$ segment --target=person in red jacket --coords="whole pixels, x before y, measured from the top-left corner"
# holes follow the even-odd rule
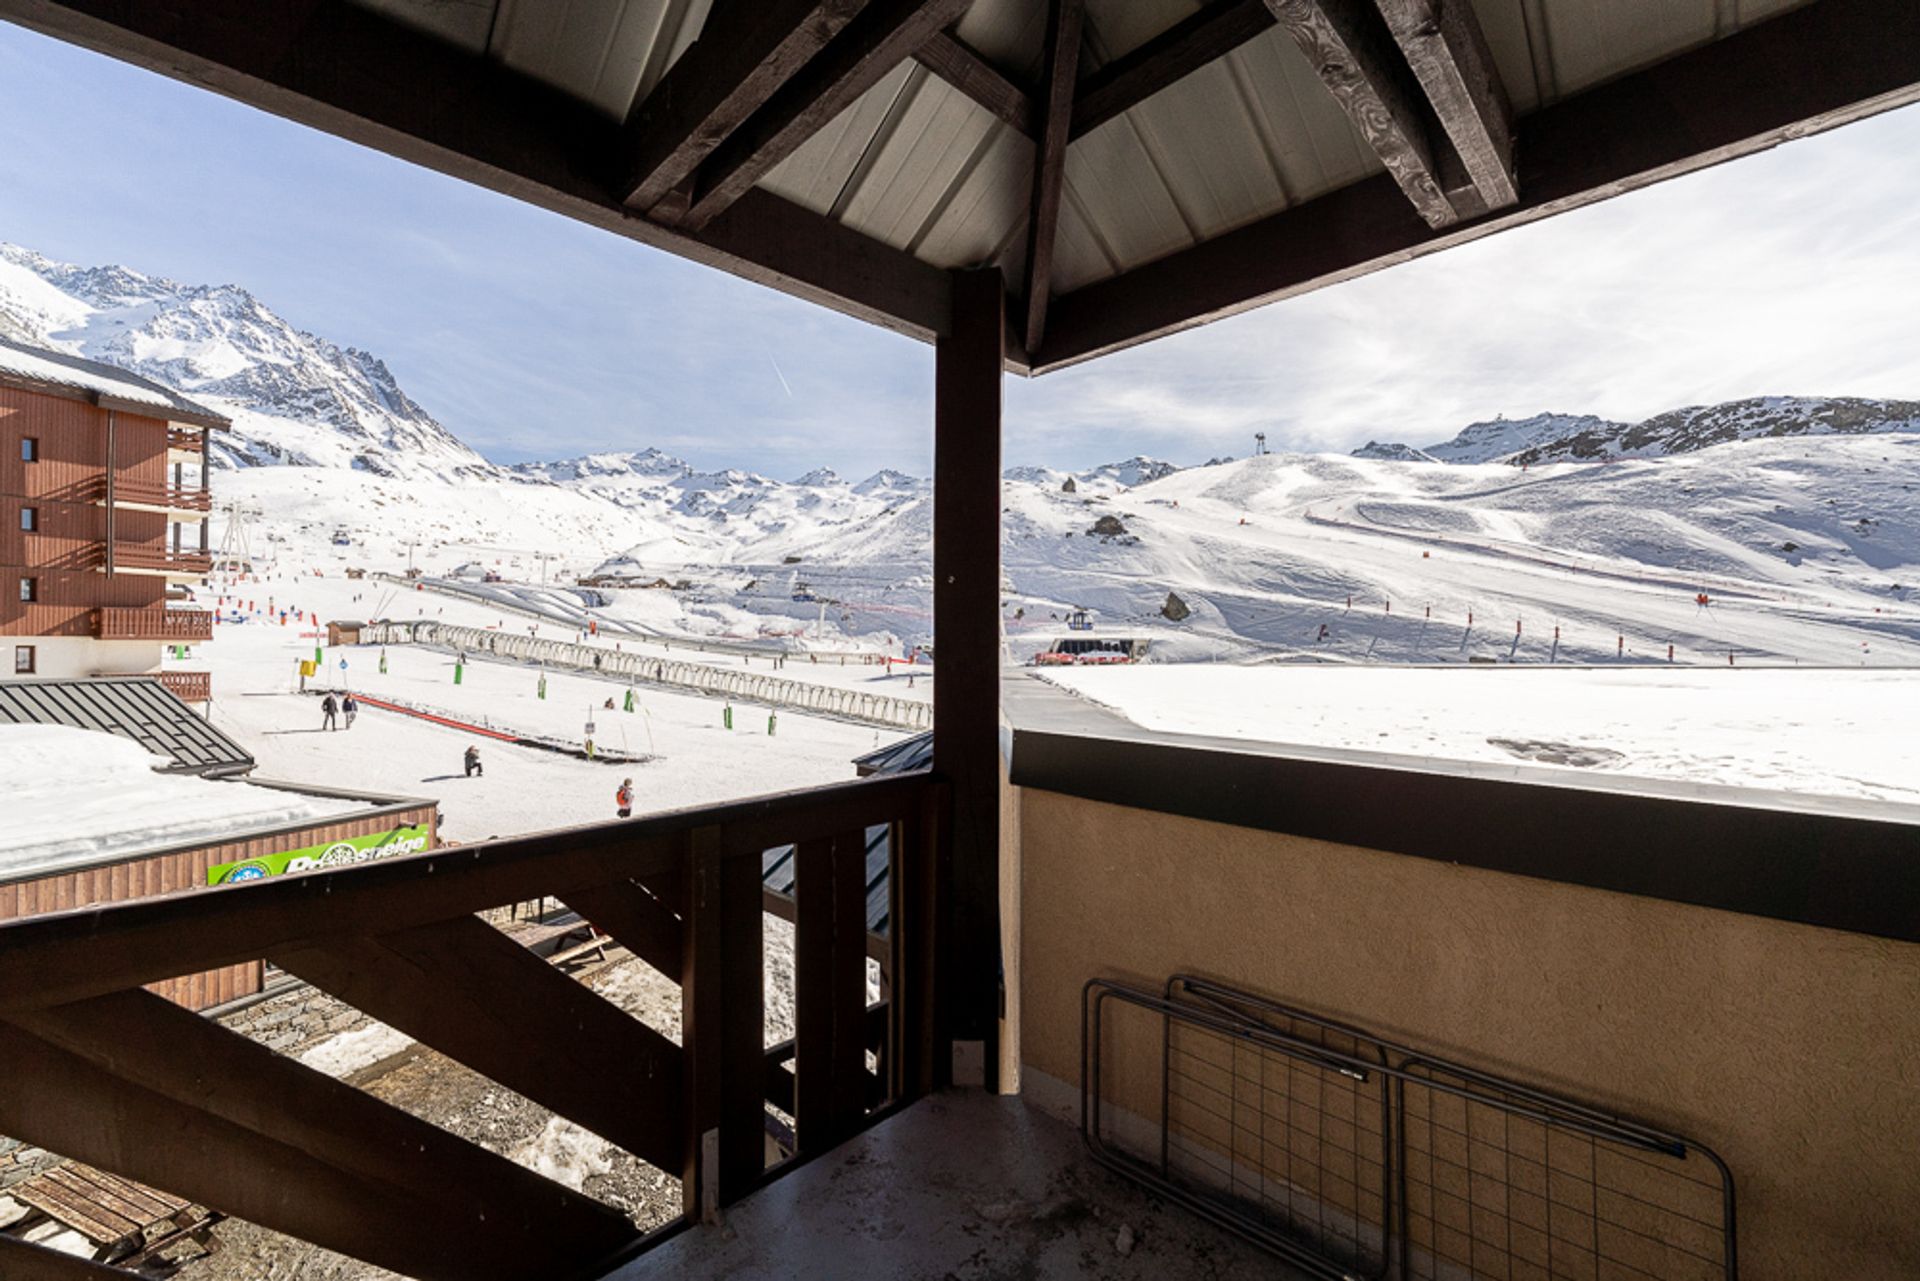
[[[630,817],[634,797],[631,778],[626,778],[616,791],[617,817],[624,819]]]

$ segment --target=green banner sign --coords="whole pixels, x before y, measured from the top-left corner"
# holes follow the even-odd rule
[[[424,824],[401,827],[382,833],[375,833],[214,866],[207,871],[208,885],[218,885],[256,880],[283,874],[320,870],[425,850],[430,842],[428,827]]]

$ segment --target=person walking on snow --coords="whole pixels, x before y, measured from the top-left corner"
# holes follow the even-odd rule
[[[345,696],[341,705],[341,709],[344,714],[345,728],[351,730],[358,710],[358,704],[353,695],[349,692]]]
[[[630,817],[634,797],[631,778],[625,778],[616,791],[616,797],[617,817],[624,819]]]
[[[321,708],[323,715],[323,729],[330,731],[336,729],[336,718],[338,707],[334,696],[330,693],[325,696]]]
[[[483,774],[479,751],[477,745],[470,745],[465,751],[463,758],[465,776],[471,777],[477,774]]]

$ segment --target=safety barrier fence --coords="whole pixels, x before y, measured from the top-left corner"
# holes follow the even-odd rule
[[[496,657],[629,680],[833,717],[881,727],[916,731],[931,728],[933,709],[928,703],[668,658],[631,653],[527,635],[422,620],[373,624],[361,630],[362,643],[432,645],[466,654]]]

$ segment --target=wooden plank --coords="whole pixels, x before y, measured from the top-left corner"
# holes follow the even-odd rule
[[[346,933],[383,933],[537,897],[670,872],[680,855],[679,835],[704,821],[726,822],[755,849],[863,822],[882,822],[913,807],[927,779],[923,774],[887,776],[688,811],[366,863],[335,870],[9,922],[0,927],[0,1012],[52,1005],[225,965],[249,963],[279,947],[296,946]]]
[[[127,1274],[123,1271],[23,1241],[0,1233],[0,1276],[12,1281],[126,1281]]]
[[[86,1195],[47,1176],[41,1176],[16,1189],[13,1195],[23,1203],[43,1212],[79,1232],[97,1245],[111,1244],[144,1227],[145,1223],[134,1223],[100,1206]]]
[[[626,124],[628,155],[624,203],[641,211],[651,208],[692,175],[700,162],[806,64],[863,6],[867,0],[722,0],[711,8],[697,39],[670,68],[644,100],[635,102]]]
[[[800,74],[787,82],[771,100],[712,153],[696,175],[692,201],[680,225],[696,231],[704,227],[743,195],[766,174],[966,10],[971,0],[873,0]]]
[[[934,845],[929,888],[937,920],[918,922],[937,939],[931,1079],[938,1086],[951,1078],[950,1043],[956,1039],[985,1042],[992,1065],[997,1020],[999,819],[1000,535],[1003,291],[998,268],[954,272],[954,334],[936,344],[935,399],[934,612],[941,645],[934,681],[934,775],[950,789],[951,826]]]
[[[696,829],[686,837],[685,860],[688,897],[681,982],[682,1012],[684,1148],[682,1172],[683,1210],[690,1221],[714,1223],[719,1211],[718,1131],[721,1123],[723,1039],[720,1030],[725,1014],[721,976],[725,940],[721,907],[722,834],[717,827]]]
[[[827,1001],[832,1014],[833,1028],[829,1064],[830,1130],[842,1137],[853,1133],[866,1114],[871,1076],[865,1059],[873,1037],[867,1002],[866,905],[866,831],[856,830],[837,837],[832,848],[832,932],[827,978]]]
[[[1425,221],[1435,228],[1454,222],[1458,217],[1440,184],[1424,101],[1371,0],[1264,0],[1271,12],[1290,36]]]
[[[310,983],[659,1167],[672,1171],[681,1163],[683,1138],[673,1112],[681,1091],[681,1055],[673,1043],[575,979],[561,974],[478,918],[468,917],[373,937],[360,936],[269,952],[268,959]],[[625,1088],[610,1090],[604,1077],[609,1064],[619,1064]]]
[[[754,1187],[765,1172],[764,950],[759,857],[735,856],[723,860],[719,870],[722,939],[720,978],[723,1013],[721,1026],[719,1186],[722,1205],[737,1201]]]
[[[1053,263],[1064,184],[1064,163],[1069,139],[1084,13],[1082,0],[1051,0],[1044,55],[1043,116],[1035,157],[1030,196],[1028,234],[1023,275],[1025,319],[1022,331],[1024,349],[1030,352],[1040,349],[1052,290]]]
[[[586,1198],[350,1086],[146,992],[125,992],[16,1017],[21,1030],[133,1086],[185,1107],[200,1109],[269,1143],[285,1145],[399,1199],[423,1216],[423,1223],[466,1224],[522,1258],[541,1258],[549,1232],[579,1233],[594,1249],[612,1249],[632,1233],[621,1217]],[[178,1193],[139,1188],[105,1169],[83,1171],[92,1180],[161,1199],[148,1222],[168,1217],[188,1204]]]
[[[76,1053],[15,1025],[0,1023],[0,1060],[8,1064],[8,1088],[0,1093],[0,1131],[147,1182],[267,1227],[426,1281],[519,1277],[594,1264],[633,1232],[619,1216],[484,1152],[468,1164],[442,1165],[439,1171],[508,1168],[476,1190],[473,1205],[463,1214],[380,1171],[388,1164],[418,1165],[408,1148],[391,1144],[367,1153],[351,1172],[280,1136],[300,1124],[337,1150],[358,1140],[348,1130],[368,1109],[335,1114],[311,1105],[326,1085],[355,1094],[322,1076],[288,1095],[274,1092],[291,1074],[271,1071],[269,1078],[221,1077],[218,1089],[208,1089],[201,1063],[180,1052],[138,1054],[138,1073],[150,1080],[165,1076],[165,1090],[131,1079],[137,1057],[101,1042],[95,1028],[86,1032],[90,1055]],[[396,1112],[416,1142],[442,1154],[465,1142]],[[258,1130],[219,1113],[214,1107],[283,1114],[286,1123]],[[146,1015],[205,1022],[151,995],[134,993]],[[543,1193],[540,1214],[511,1200],[488,1200],[505,1185]],[[74,1031],[52,1013],[36,1017],[63,1034]],[[101,1065],[115,1053],[128,1075]],[[569,1215],[552,1212],[563,1202],[576,1208]],[[277,1058],[258,1046],[262,1062]],[[307,1071],[288,1059],[285,1068]]]
[[[1435,231],[1411,214],[1393,181],[1380,176],[1310,201],[1241,229],[1056,299],[1050,337],[1035,358],[1036,372],[1051,370],[1534,221],[1920,100],[1920,8],[1903,0],[1821,0],[1523,117],[1516,124],[1520,203],[1463,227]]]
[[[737,202],[742,216],[693,236],[631,214],[608,171],[626,151],[621,123],[491,59],[472,56],[429,35],[348,0],[198,0],[190,6],[167,0],[0,0],[0,17],[587,223],[914,336],[929,339],[945,328],[944,272],[763,191],[746,194]]]
[[[796,1006],[794,1054],[796,1076],[795,1099],[798,1140],[802,1153],[815,1154],[830,1149],[837,1141],[831,1078],[834,1040],[833,973],[836,897],[834,893],[835,837],[823,837],[800,843],[795,849],[795,895],[796,901],[794,983]]]
[[[647,887],[627,879],[610,885],[591,887],[568,893],[566,901],[570,907],[659,972],[678,981],[684,944],[682,920]]]
[[[1472,6],[1455,0],[1376,0],[1390,31],[1450,141],[1485,210],[1515,205],[1519,198],[1514,169],[1511,104]],[[1456,211],[1471,217],[1456,198]]]
[[[1272,28],[1276,19],[1263,0],[1216,0],[1134,50],[1105,64],[1082,80],[1073,108],[1072,137],[1080,137]]]
[[[1023,135],[1031,136],[1034,128],[1031,99],[1025,90],[1003,74],[976,51],[949,31],[941,31],[915,51],[914,59],[938,77]]]

